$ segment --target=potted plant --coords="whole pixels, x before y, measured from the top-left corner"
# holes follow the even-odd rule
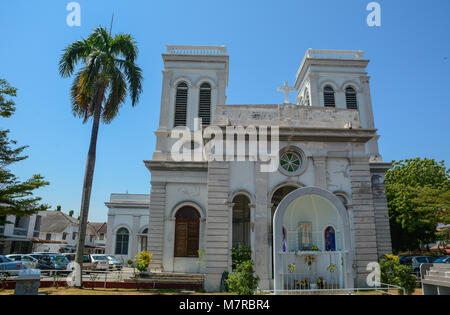
[[[140,275],[140,276],[147,275],[148,273],[148,268],[150,264],[151,261],[152,263],[152,254],[146,251],[142,251],[140,254],[136,255],[134,260],[136,269],[139,271]]]

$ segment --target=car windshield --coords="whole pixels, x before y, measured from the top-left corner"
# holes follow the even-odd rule
[[[426,257],[417,257],[416,259],[418,263],[426,263],[428,262]]]
[[[104,256],[93,256],[91,257],[95,260],[99,260],[104,261],[102,260],[106,260],[108,259]]]
[[[64,256],[50,256],[51,261],[54,263],[64,264],[68,264],[69,263],[68,259]]]
[[[114,256],[108,256],[106,257],[110,260],[114,260],[117,261],[117,258]]]
[[[34,262],[35,260],[35,259],[29,256],[23,256],[22,259],[24,261]]]
[[[8,262],[12,262],[13,261],[8,258],[4,256],[0,256],[0,262],[4,263]]]

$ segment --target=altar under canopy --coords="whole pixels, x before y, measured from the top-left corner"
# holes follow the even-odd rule
[[[275,266],[275,291],[279,293],[288,291],[309,290],[343,289],[352,286],[348,278],[349,270],[350,245],[348,219],[345,209],[338,199],[324,190],[316,188],[303,188],[294,192],[285,199],[278,208],[274,218]]]

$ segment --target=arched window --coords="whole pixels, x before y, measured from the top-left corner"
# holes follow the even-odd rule
[[[202,124],[206,126],[210,125],[211,123],[211,88],[210,84],[206,83],[203,83],[200,88],[199,103],[199,118],[202,118]]]
[[[345,90],[346,97],[347,109],[358,109],[357,98],[357,94],[354,88],[352,87],[347,87]]]
[[[116,234],[116,247],[115,254],[120,255],[128,255],[129,232],[126,228],[120,228]]]
[[[176,215],[175,238],[175,248],[174,257],[198,257],[199,243],[200,216],[197,210],[192,207],[183,207],[178,211]]]
[[[188,92],[188,86],[185,82],[181,82],[183,83],[178,84],[176,94],[175,115],[174,123],[174,127],[181,126],[186,126],[187,114]]]
[[[336,106],[335,101],[335,96],[334,89],[330,86],[326,86],[324,89],[324,106],[327,107],[334,107]]]
[[[249,198],[245,195],[240,195],[235,196],[233,200],[232,219],[232,243],[233,247],[238,247],[242,245],[247,246],[251,245],[250,239],[251,229],[251,219],[250,202]]]
[[[336,236],[335,229],[331,226],[329,226],[325,231],[325,236],[324,234],[325,240],[325,251],[336,251],[336,243],[335,234]]]

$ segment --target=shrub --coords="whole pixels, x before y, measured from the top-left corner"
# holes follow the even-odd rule
[[[391,255],[384,256],[380,262],[381,276],[381,282],[384,283],[399,286],[405,288],[406,294],[410,295],[414,293],[417,285],[417,281],[416,276],[412,274],[412,270],[410,266],[401,265],[397,256]],[[402,293],[403,291],[398,292]]]
[[[232,250],[232,264],[233,270],[239,265],[243,263],[252,259],[251,254],[252,256],[252,252],[251,247],[243,245],[237,245],[239,246],[235,246]]]
[[[253,295],[256,288],[258,287],[259,277],[254,275],[254,264],[252,260],[248,260],[236,265],[236,269],[229,275],[225,282],[228,286],[230,291],[239,295]]]
[[[135,256],[135,266],[138,271],[142,273],[147,271],[150,263],[152,260],[152,254],[146,251],[142,251],[141,253]]]

